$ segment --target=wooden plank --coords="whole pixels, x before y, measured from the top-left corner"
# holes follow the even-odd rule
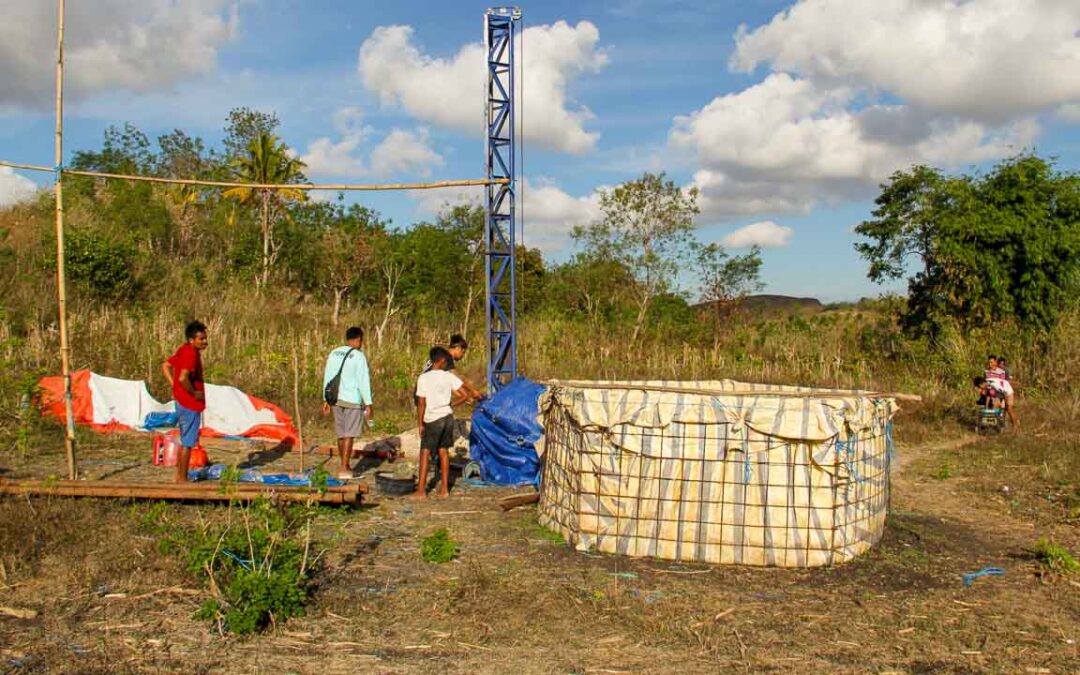
[[[499,503],[500,507],[504,512],[520,506],[539,502],[540,496],[538,492],[514,495],[500,499]]]
[[[168,484],[79,481],[0,480],[0,494],[7,494],[142,499],[212,501],[227,501],[231,500],[250,501],[262,496],[291,501],[305,501],[312,499],[320,503],[337,504],[358,504],[364,491],[360,484],[329,489],[322,493],[303,487],[276,486],[255,484],[236,484],[228,486],[225,491],[220,490],[221,485],[205,484]]]

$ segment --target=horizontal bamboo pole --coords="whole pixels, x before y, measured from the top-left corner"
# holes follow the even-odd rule
[[[880,392],[853,390],[817,389],[805,392],[798,392],[768,389],[755,390],[751,389],[726,390],[698,389],[683,387],[643,385],[639,384],[613,383],[573,380],[551,380],[540,383],[545,385],[587,389],[608,389],[634,391],[655,391],[668,393],[693,394],[712,396],[769,396],[787,398],[817,398],[844,397],[890,398],[903,401],[919,402],[923,400],[921,396],[912,394],[888,392]]]
[[[0,166],[5,166],[17,169],[45,172],[54,172],[56,168],[34,165],[22,164],[4,161],[0,160]]]
[[[158,177],[150,176],[119,174],[67,169],[62,169],[62,174],[111,179],[225,188],[276,189],[292,189],[306,191],[371,191],[394,190],[420,190],[456,187],[479,187],[494,184],[507,184],[509,179],[481,179],[451,180],[421,183],[371,184],[269,184]],[[57,169],[41,166],[15,163],[0,160],[0,165],[20,169],[53,173]]]
[[[0,480],[0,494],[172,500],[215,501],[250,501],[262,496],[291,501],[314,501],[331,504],[359,504],[366,487],[360,484],[329,488],[322,492],[305,487],[279,486],[256,484],[232,484],[225,486],[215,482],[177,484],[165,483],[145,483],[110,481],[73,481],[11,480]]]

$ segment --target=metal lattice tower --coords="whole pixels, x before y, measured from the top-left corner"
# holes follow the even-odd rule
[[[486,256],[485,269],[487,284],[486,322],[488,337],[488,392],[493,393],[517,376],[515,208],[516,189],[515,174],[515,71],[514,42],[522,11],[518,8],[500,7],[488,9],[485,16],[485,40],[487,69],[486,102],[486,176],[490,182],[486,187]]]

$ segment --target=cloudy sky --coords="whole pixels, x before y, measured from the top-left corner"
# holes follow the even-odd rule
[[[1062,168],[1080,169],[1080,2],[1069,0],[730,0],[693,3],[676,0],[583,1],[524,4],[525,242],[557,260],[570,254],[569,228],[596,216],[596,190],[660,169],[681,184],[700,188],[699,236],[738,251],[754,244],[764,246],[767,291],[842,300],[880,292],[865,279],[865,266],[853,251],[852,227],[869,215],[877,185],[893,171],[921,162],[956,170],[978,169],[1026,148],[1057,157]],[[277,111],[284,138],[309,163],[308,175],[320,182],[372,182],[482,177],[482,3],[407,0],[373,3],[322,0],[74,0],[68,2],[66,148],[98,147],[105,126],[130,120],[153,137],[177,127],[216,141],[229,108],[243,106]],[[43,0],[0,0],[0,159],[52,165],[54,6]],[[403,226],[432,216],[446,201],[476,199],[478,194],[460,192],[366,194],[357,197]],[[31,193],[40,176],[0,169],[0,205]]]

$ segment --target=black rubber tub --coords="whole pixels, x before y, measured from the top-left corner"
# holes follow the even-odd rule
[[[375,474],[375,481],[377,487],[383,494],[399,496],[409,494],[416,490],[416,481],[415,477],[401,478],[396,478],[392,472],[380,472]]]

